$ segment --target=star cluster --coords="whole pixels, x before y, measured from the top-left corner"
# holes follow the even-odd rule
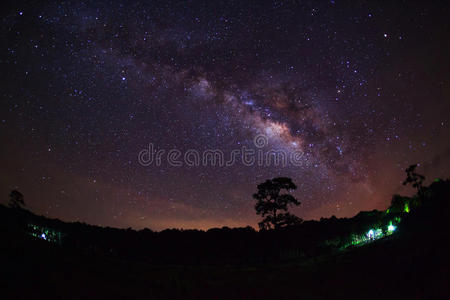
[[[31,210],[53,217],[110,226],[161,229],[169,227],[197,228],[255,225],[257,221],[251,196],[259,182],[278,176],[290,176],[299,187],[295,194],[303,204],[293,212],[306,219],[331,216],[351,216],[362,210],[386,208],[392,194],[405,191],[400,188],[404,170],[409,164],[418,162],[426,176],[447,176],[449,171],[450,133],[448,6],[444,3],[406,2],[388,3],[341,1],[102,1],[77,1],[13,2],[2,13],[0,60],[2,69],[0,117],[1,159],[1,189],[6,196],[12,188],[20,189]],[[264,134],[269,148],[289,153],[302,152],[300,166],[246,165],[239,161],[229,166],[172,166],[166,163],[144,166],[138,162],[139,153],[151,143],[158,149],[198,150],[217,149],[229,153],[244,146],[255,149],[254,137]]]

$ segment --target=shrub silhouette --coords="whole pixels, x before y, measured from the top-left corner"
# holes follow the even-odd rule
[[[10,198],[10,202],[9,200],[8,206],[12,208],[19,209],[23,208],[25,205],[24,198],[23,194],[16,190],[12,190],[9,196]]]
[[[403,183],[403,185],[406,185],[411,183],[413,187],[417,189],[419,197],[420,196],[422,196],[423,188],[422,184],[425,179],[426,178],[422,175],[415,172],[416,167],[419,165],[415,164],[410,166],[404,171],[407,173],[407,177]]]

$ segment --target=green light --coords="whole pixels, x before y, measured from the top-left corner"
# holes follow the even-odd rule
[[[378,230],[377,228],[374,232],[374,237],[376,238],[380,238],[384,235],[383,234],[382,230],[378,228]]]
[[[409,208],[409,204],[407,203],[405,203],[404,208],[404,212],[409,213],[410,209]]]
[[[44,227],[33,224],[28,224],[28,229],[29,227],[28,234],[29,234],[34,237],[45,240],[46,241],[59,244],[61,243],[62,233],[51,228]]]

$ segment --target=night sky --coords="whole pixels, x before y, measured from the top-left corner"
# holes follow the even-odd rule
[[[11,2],[1,13],[0,190],[4,204],[12,188],[21,191],[30,210],[50,217],[105,226],[161,229],[168,228],[202,228],[255,225],[258,221],[252,197],[258,183],[277,176],[291,177],[298,188],[294,195],[303,203],[292,212],[305,219],[352,216],[362,210],[386,209],[393,193],[411,194],[412,189],[403,187],[404,169],[413,163],[420,163],[419,172],[427,176],[426,184],[435,178],[450,176],[450,116],[449,61],[450,47],[449,10],[445,1],[203,1],[45,1]],[[190,149],[201,153],[208,149],[222,150],[227,161],[234,149],[273,150],[300,154],[295,165],[244,164],[240,158],[231,166],[206,164],[173,166],[163,157],[160,164],[142,165],[137,156],[152,143],[156,151],[178,149],[183,155]],[[267,146],[256,148],[254,137],[262,137]]]

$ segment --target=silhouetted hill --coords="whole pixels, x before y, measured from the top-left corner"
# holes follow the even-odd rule
[[[37,216],[25,210],[0,207],[0,227],[2,238],[0,253],[3,260],[0,283],[4,295],[16,299],[45,299],[62,298],[66,299],[157,298],[187,298],[240,299],[301,297],[305,299],[377,299],[448,299],[450,265],[448,260],[450,182],[440,180],[425,188],[422,196],[406,197],[394,196],[391,207],[386,211],[362,212],[352,218],[332,218],[304,222],[298,226],[272,231],[256,231],[251,228],[225,228],[207,230],[165,230],[157,233],[147,229],[140,230],[105,228],[78,223],[68,223]]]

